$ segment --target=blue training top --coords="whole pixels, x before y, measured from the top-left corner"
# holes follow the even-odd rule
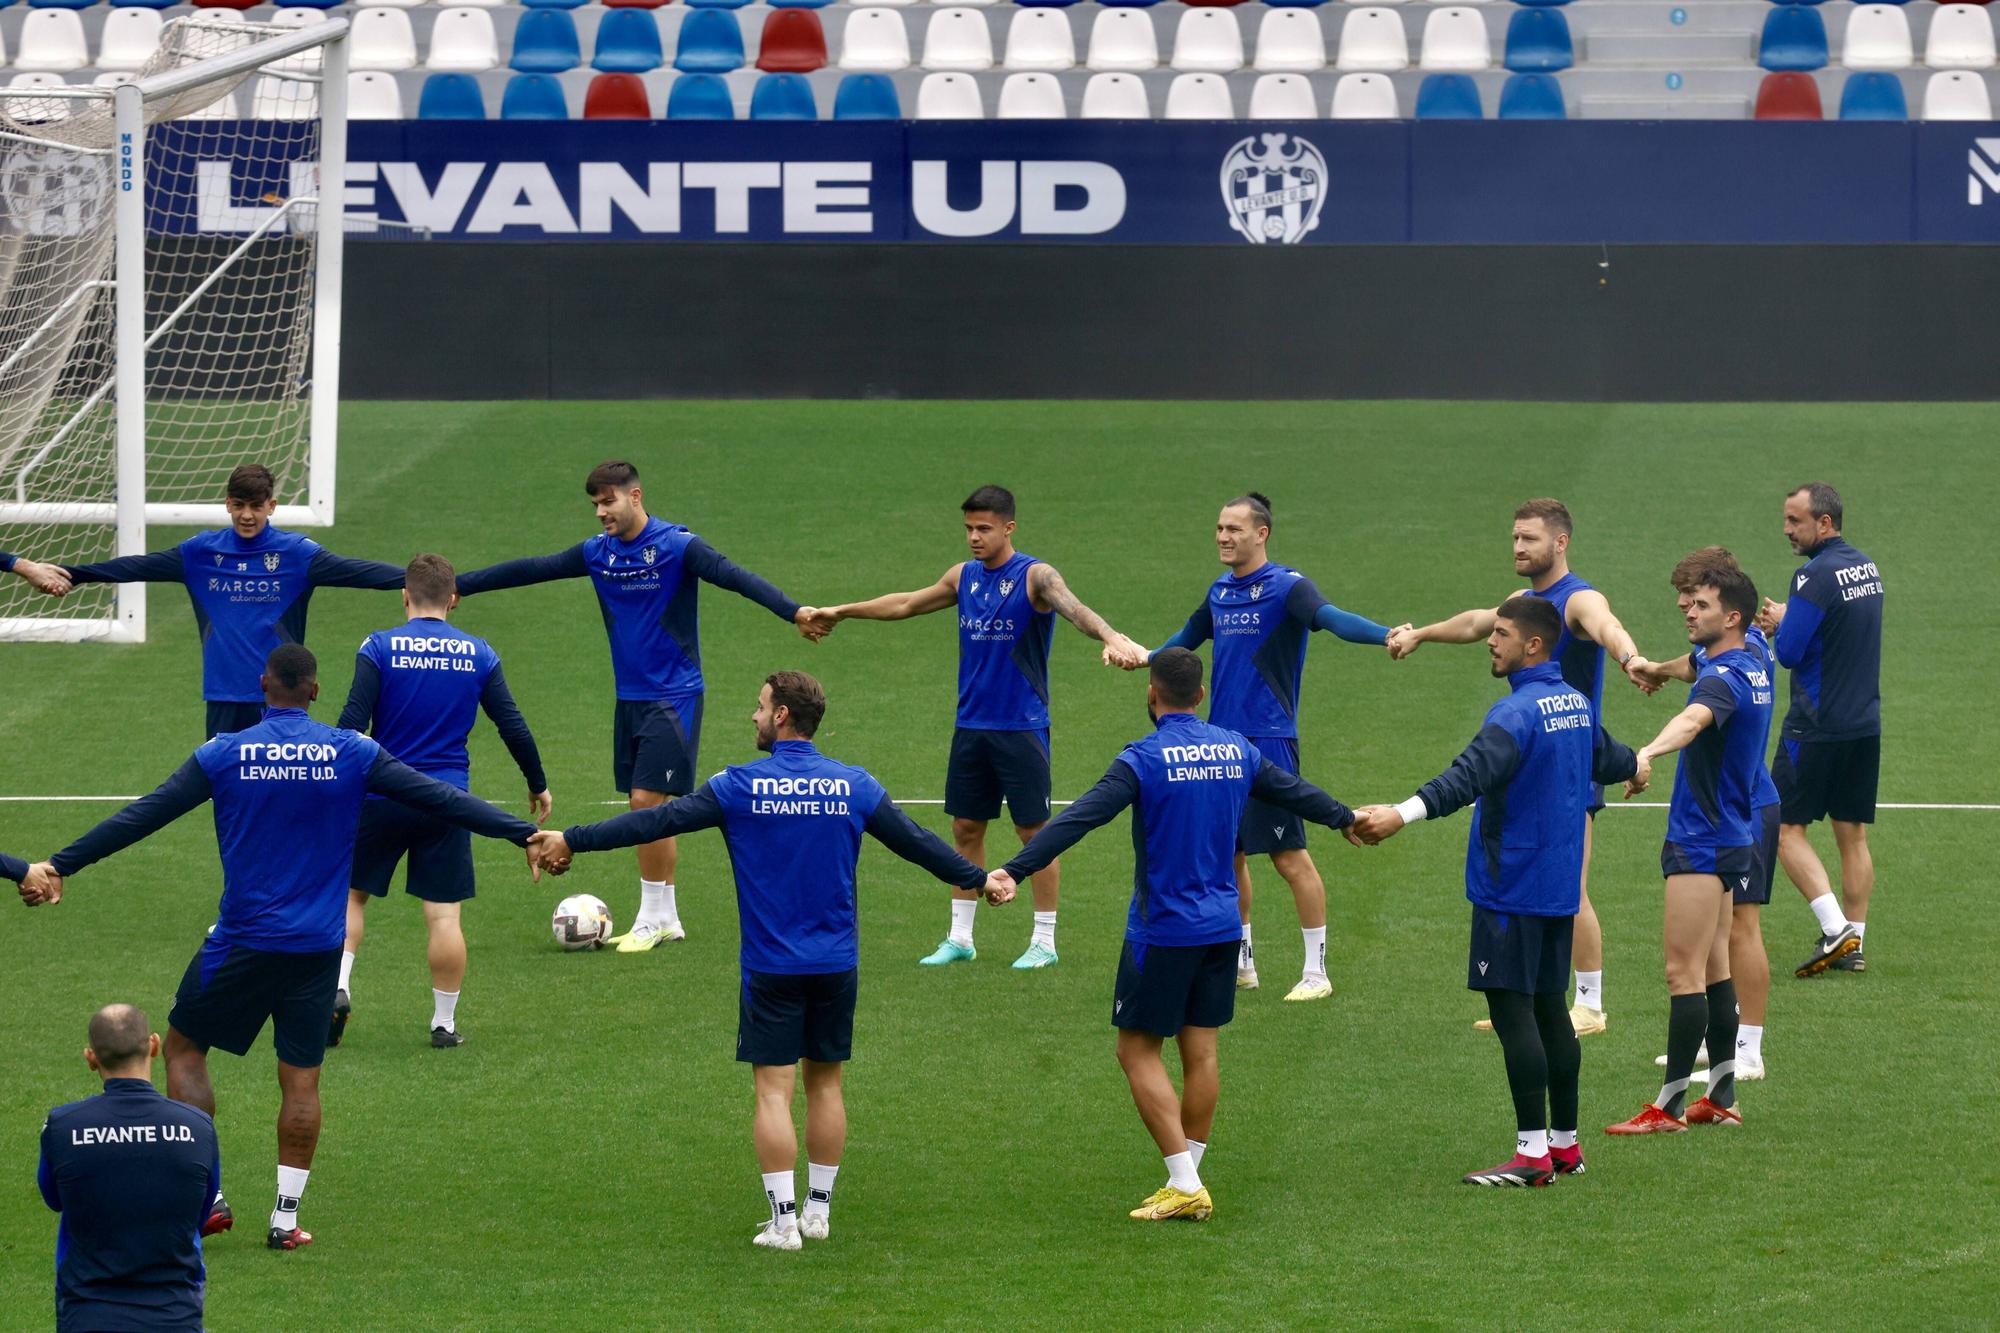
[[[1883,584],[1875,562],[1836,535],[1811,550],[1806,564],[1795,573],[1774,648],[1777,661],[1790,671],[1790,706],[1783,723],[1783,737],[1797,741],[1832,741],[1880,735],[1880,674],[1883,616]]]
[[[498,654],[487,642],[435,617],[418,617],[401,626],[372,633],[360,646],[349,696],[336,726],[358,732],[371,727],[374,740],[410,767],[465,791],[469,786],[468,735],[482,706],[491,717],[533,792],[545,791],[546,781],[535,742],[506,685]]]
[[[995,569],[971,560],[961,566],[957,601],[960,650],[956,726],[965,729],[1005,731],[1046,731],[1050,725],[1048,707],[1048,662],[1053,632],[1054,611],[1036,611],[1029,593],[1029,569],[1040,561],[1018,551]]]
[[[1574,633],[1567,622],[1567,603],[1576,592],[1592,590],[1592,586],[1571,571],[1542,591],[1528,590],[1527,595],[1543,598],[1553,604],[1562,618],[1562,629],[1549,659],[1559,667],[1563,679],[1588,699],[1595,716],[1601,716],[1605,653],[1603,647]]]
[[[1754,814],[1774,695],[1766,661],[1743,647],[1713,655],[1701,665],[1686,702],[1707,706],[1714,718],[1679,755],[1669,812],[1667,840],[1686,847],[1710,849],[1748,847],[1759,842],[1760,823]]]
[[[1767,719],[1765,736],[1759,745],[1760,760],[1756,777],[1756,793],[1753,804],[1757,811],[1782,802],[1766,763],[1760,757],[1768,753],[1768,737],[1769,723]],[[1746,648],[1762,661],[1767,673],[1774,670],[1773,655],[1769,641],[1762,630],[1753,625],[1745,630]],[[1698,669],[1709,660],[1705,649],[1698,646],[1693,648],[1690,655],[1692,663]]]

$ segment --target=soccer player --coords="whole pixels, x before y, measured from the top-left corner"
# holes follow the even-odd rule
[[[1685,750],[1677,765],[1661,862],[1665,881],[1664,943],[1670,1003],[1665,1079],[1657,1097],[1631,1119],[1606,1128],[1613,1135],[1680,1132],[1690,1124],[1740,1125],[1735,1082],[1738,1012],[1730,968],[1731,891],[1750,881],[1756,839],[1754,805],[1773,696],[1768,663],[1746,646],[1745,636],[1758,608],[1754,585],[1741,572],[1715,566],[1704,573],[1689,597],[1685,618],[1691,643],[1707,654],[1684,709],[1637,753],[1637,772],[1627,786],[1628,795],[1644,789],[1655,757]],[[1708,1094],[1687,1107],[1687,1086],[1703,1038],[1712,1057]]]
[[[1473,905],[1467,986],[1484,994],[1504,1055],[1517,1125],[1515,1154],[1504,1164],[1463,1176],[1464,1183],[1483,1186],[1547,1186],[1560,1174],[1582,1174],[1585,1168],[1577,1136],[1580,1045],[1565,1008],[1574,923],[1579,904],[1590,805],[1599,798],[1599,783],[1629,780],[1637,773],[1635,755],[1596,724],[1597,712],[1588,697],[1567,681],[1551,654],[1566,632],[1561,613],[1549,599],[1519,593],[1497,608],[1488,642],[1492,675],[1507,680],[1510,692],[1489,709],[1479,731],[1450,767],[1401,804],[1360,809],[1350,838],[1376,843],[1411,823],[1444,816],[1473,803],[1464,882]]]
[[[0,550],[0,573],[12,573],[47,595],[59,597],[71,590],[71,582],[59,567],[27,559]]]
[[[212,1046],[242,1056],[270,1021],[281,1093],[278,1127],[277,1203],[269,1219],[268,1247],[292,1250],[312,1242],[296,1218],[321,1130],[319,1078],[332,1013],[355,835],[365,794],[375,792],[489,836],[525,845],[535,826],[405,766],[369,738],[316,723],[305,711],[319,693],[316,659],[303,645],[285,644],[270,653],[262,679],[267,709],[257,726],[212,738],[152,793],[114,814],[45,862],[32,866],[19,891],[29,907],[61,902],[67,877],[149,836],[211,799],[224,880],[217,920],[186,969],[171,1011],[165,1048],[169,1096],[214,1116],[215,1101],[206,1061]],[[218,1193],[203,1233],[228,1229],[233,1215]]]
[[[561,579],[589,577],[596,593],[610,646],[615,686],[613,769],[615,789],[627,795],[631,810],[650,808],[694,790],[704,692],[699,643],[698,592],[702,581],[736,593],[797,625],[810,639],[822,636],[813,607],[802,607],[769,582],[731,562],[687,528],[649,515],[638,470],[631,462],[612,460],[593,468],[583,483],[603,532],[559,553],[499,563],[457,577],[459,597]],[[670,836],[638,847],[641,905],[630,931],[615,941],[619,953],[646,953],[661,942],[685,939],[676,899],[677,850]]]
[[[850,1053],[858,977],[856,870],[863,832],[944,882],[968,889],[987,884],[986,873],[908,818],[867,771],[820,754],[812,741],[827,707],[820,682],[804,672],[780,671],[765,678],[752,717],[757,747],[770,757],[753,764],[727,767],[685,800],[539,836],[531,844],[531,861],[560,875],[574,854],[623,847],[707,828],[721,827],[734,870],[742,932],[737,1060],[752,1065],[755,1105],[753,1134],[770,1215],[752,1239],[761,1247],[798,1251],[802,1237],[823,1241],[830,1235],[830,1203],[848,1129],[840,1079]],[[809,1189],[804,1215],[797,1214],[794,1167],[798,1150],[790,1107],[801,1061],[804,1069]],[[997,886],[987,896],[996,906],[1013,895]]]
[[[1611,609],[1606,596],[1571,571],[1567,559],[1574,524],[1569,510],[1560,500],[1535,497],[1515,510],[1512,532],[1514,573],[1529,580],[1528,594],[1551,600],[1562,614],[1565,628],[1551,655],[1566,681],[1589,699],[1601,725],[1603,662],[1608,651],[1623,669],[1639,656],[1634,642]],[[1607,1027],[1602,931],[1587,888],[1595,814],[1604,804],[1601,791],[1594,793],[1585,838],[1583,874],[1573,952],[1577,997],[1569,1015],[1579,1036],[1601,1033]],[[1406,657],[1424,642],[1469,643],[1482,641],[1492,632],[1496,611],[1475,607],[1439,623],[1394,631],[1388,646],[1393,657]],[[1491,1019],[1474,1023],[1481,1030],[1491,1030]]]
[[[1151,654],[1147,703],[1156,730],[1125,748],[1100,780],[988,881],[1004,890],[1055,860],[1066,849],[1131,806],[1135,859],[1134,886],[1112,1007],[1118,1056],[1142,1120],[1163,1156],[1169,1180],[1129,1214],[1139,1220],[1208,1219],[1213,1201],[1199,1174],[1219,1096],[1218,1031],[1233,1018],[1235,984],[1231,972],[1242,934],[1235,846],[1245,807],[1252,799],[1338,830],[1354,819],[1347,807],[1268,758],[1244,735],[1201,720],[1195,711],[1204,698],[1201,658],[1185,648],[1168,647]],[[1176,1040],[1183,1071],[1183,1092],[1177,1096],[1162,1059],[1165,1040]]]
[[[527,783],[531,816],[539,827],[553,806],[536,743],[508,688],[497,653],[485,641],[449,625],[447,616],[457,602],[454,569],[442,555],[426,553],[413,557],[406,570],[403,626],[370,634],[358,651],[351,690],[336,727],[366,733],[412,768],[462,790],[469,790],[468,734],[482,708],[495,725]],[[461,925],[461,905],[476,893],[470,835],[464,828],[371,794],[364,803],[354,851],[353,872],[329,1044],[337,1047],[351,1013],[351,979],[369,898],[385,896],[400,860],[409,857],[406,892],[423,902],[433,1000],[430,1037],[433,1048],[452,1048],[464,1042],[455,1017],[466,968],[466,946]]]
[[[1077,599],[1055,567],[1015,549],[1016,500],[1006,488],[989,484],[974,491],[961,505],[970,560],[954,564],[930,587],[823,609],[830,625],[844,619],[900,620],[957,606],[959,638],[958,704],[945,785],[945,806],[959,853],[976,864],[985,864],[985,833],[1005,797],[1018,839],[1025,845],[1049,820],[1051,791],[1048,662],[1055,616],[1060,615],[1088,637],[1103,642],[1106,660],[1134,667],[1144,662],[1144,650]],[[1012,964],[1015,969],[1039,969],[1055,964],[1060,867],[1052,861],[1032,881],[1033,931],[1027,950]],[[973,933],[977,893],[965,891],[953,894],[951,925],[945,940],[920,963],[935,967],[976,958]]]
[[[62,570],[71,583],[181,582],[192,602],[202,646],[206,737],[256,727],[265,706],[259,678],[270,652],[283,643],[304,643],[309,600],[317,587],[393,589],[402,585],[403,569],[396,565],[335,555],[305,536],[270,525],[276,506],[274,476],[260,463],[234,468],[225,487],[230,526],[198,534],[166,550]]]
[[[1861,973],[1867,910],[1875,875],[1866,829],[1874,821],[1880,749],[1880,673],[1884,587],[1876,564],[1842,537],[1843,504],[1835,488],[1814,481],[1795,488],[1784,501],[1784,531],[1793,551],[1808,561],[1794,575],[1785,605],[1766,600],[1759,621],[1772,637],[1777,661],[1790,671],[1790,702],[1772,771],[1781,797],[1780,859],[1816,916],[1822,935],[1794,975],[1811,978],[1831,968]],[[1841,864],[1841,898],[1834,898],[1827,872],[1807,837],[1807,824],[1830,817]]]
[[[1227,502],[1216,521],[1216,540],[1220,562],[1228,567],[1181,629],[1163,647],[1194,648],[1213,638],[1213,686],[1209,722],[1247,737],[1260,754],[1286,773],[1299,772],[1297,717],[1302,672],[1309,632],[1323,629],[1350,643],[1382,645],[1390,630],[1331,604],[1300,571],[1271,561],[1267,549],[1273,522],[1269,499],[1253,491]],[[1252,885],[1247,858],[1265,853],[1292,892],[1304,942],[1301,979],[1284,998],[1295,1003],[1329,998],[1333,991],[1327,974],[1325,885],[1308,851],[1304,821],[1288,808],[1274,807],[1253,794],[1244,806],[1234,863],[1242,930],[1234,984],[1245,989],[1259,988],[1252,934]]]

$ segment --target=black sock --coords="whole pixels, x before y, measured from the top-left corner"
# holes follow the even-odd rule
[[[1519,1133],[1536,1133],[1548,1128],[1547,1107],[1549,1066],[1535,1018],[1533,997],[1520,992],[1493,990],[1485,992],[1494,1029],[1501,1042]]]
[[[1721,1107],[1733,1107],[1736,1102],[1735,1059],[1739,1025],[1738,1001],[1732,979],[1725,979],[1707,986],[1708,1020],[1706,1039],[1710,1055],[1709,1099]]]
[[[1660,1109],[1677,1118],[1683,1118],[1688,1082],[1708,1025],[1708,1000],[1705,992],[1671,995],[1666,1072],[1658,1104]]]
[[[1534,1014],[1546,1057],[1548,1076],[1549,1126],[1554,1131],[1575,1131],[1578,1125],[1579,1080],[1581,1046],[1570,1018],[1563,993],[1551,992],[1534,996]]]

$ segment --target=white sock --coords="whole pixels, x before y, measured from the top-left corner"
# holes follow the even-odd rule
[[[1190,1138],[1186,1140],[1192,1165],[1198,1170],[1208,1144],[1204,1141],[1195,1140]]]
[[[306,1169],[278,1165],[277,1170],[277,1201],[270,1218],[270,1227],[287,1231],[297,1228],[297,1214],[310,1172]]]
[[[1318,928],[1301,928],[1304,939],[1304,960],[1302,974],[1306,976],[1322,976],[1326,975],[1325,958],[1325,947],[1327,928],[1323,926]]]
[[[350,950],[344,950],[342,954],[337,989],[344,990],[350,990],[351,977],[356,957],[355,953]]]
[[[1252,940],[1252,929],[1249,921],[1242,924],[1242,937],[1240,945],[1238,966],[1239,970],[1254,970],[1254,954]]]
[[[763,1174],[762,1179],[771,1210],[771,1221],[778,1226],[795,1225],[796,1204],[795,1195],[795,1177],[792,1171],[786,1171]]]
[[[1163,1158],[1169,1175],[1168,1185],[1186,1194],[1193,1194],[1199,1191],[1202,1187],[1191,1152],[1185,1152]]]
[[[1763,1026],[1757,1025],[1740,1024],[1739,1029],[1737,1046],[1739,1058],[1747,1055],[1761,1064],[1761,1044],[1764,1032]]]
[[[1550,1146],[1554,1149],[1569,1149],[1577,1147],[1578,1133],[1574,1128],[1570,1130],[1554,1130],[1550,1132]]]
[[[648,923],[656,925],[670,925],[678,922],[674,884],[660,881],[650,881],[641,879],[642,901],[638,923]]]
[[[831,1196],[839,1166],[824,1166],[809,1162],[809,1189],[804,1211],[805,1216],[827,1216],[830,1212]]]
[[[1817,918],[1823,935],[1829,936],[1838,935],[1847,924],[1837,898],[1831,891],[1812,900],[1809,905]]]
[[[1527,1158],[1536,1159],[1548,1156],[1550,1147],[1550,1133],[1546,1129],[1537,1131],[1517,1131],[1517,1154]]]
[[[434,1010],[431,1026],[435,1028],[443,1028],[448,1031],[455,1031],[455,1009],[460,993],[456,991],[448,992],[433,988]]]
[[[1041,944],[1052,952],[1055,948],[1055,931],[1057,915],[1055,911],[1034,911],[1033,916],[1033,931],[1030,944]]]
[[[951,925],[949,938],[952,942],[969,947],[973,942],[973,931],[978,899],[964,900],[953,899],[951,903]]]
[[[1853,927],[1858,938],[1865,940],[1865,921],[1855,921],[1850,923]]]
[[[1605,1009],[1603,995],[1603,973],[1601,969],[1594,971],[1585,971],[1579,970],[1575,973],[1576,981],[1576,992],[1575,1003],[1601,1012]]]

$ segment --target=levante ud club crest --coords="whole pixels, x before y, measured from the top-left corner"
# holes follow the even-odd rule
[[[1317,226],[1324,201],[1328,172],[1326,160],[1317,148],[1305,139],[1281,133],[1261,133],[1244,138],[1230,149],[1220,169],[1220,187],[1231,227],[1253,244],[1296,244]]]

